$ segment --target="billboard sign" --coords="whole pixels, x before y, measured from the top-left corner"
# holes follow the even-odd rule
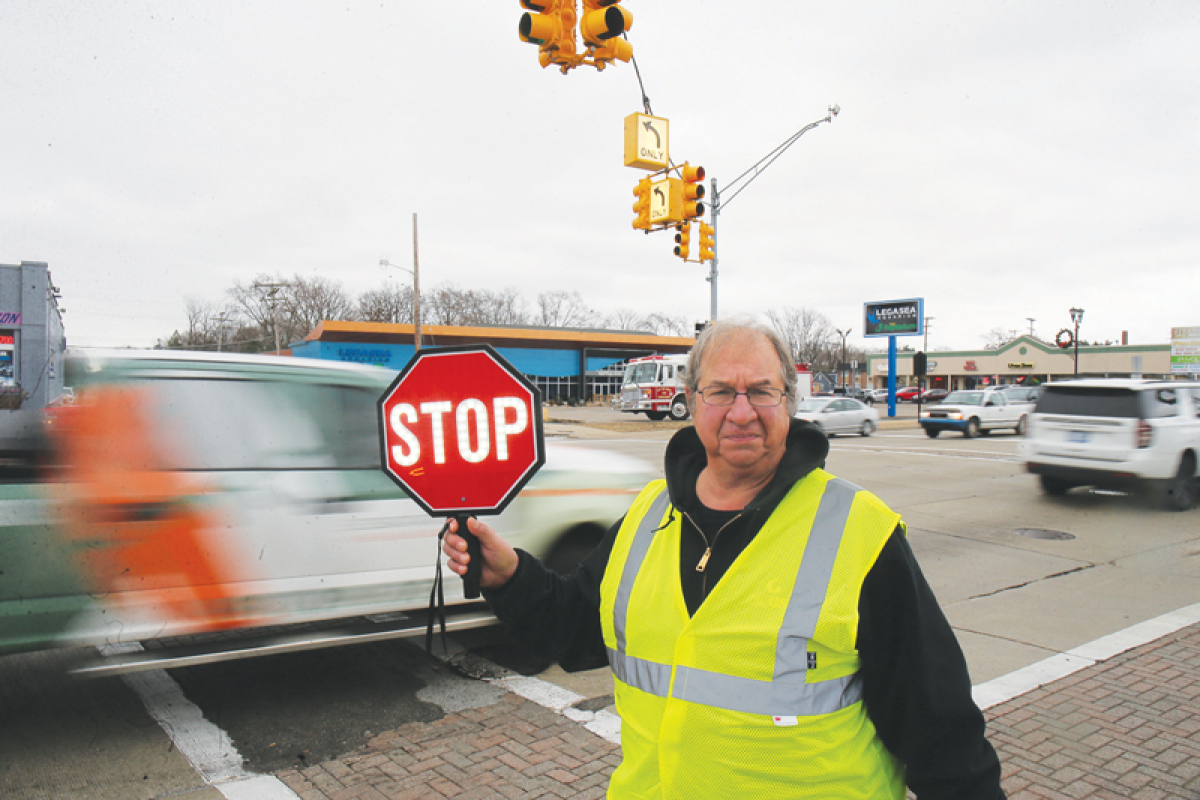
[[[1193,327],[1175,327],[1171,329],[1171,349],[1170,362],[1172,374],[1185,374],[1200,375],[1200,326]]]
[[[923,298],[877,302],[868,302],[864,304],[864,337],[924,335],[924,303]]]

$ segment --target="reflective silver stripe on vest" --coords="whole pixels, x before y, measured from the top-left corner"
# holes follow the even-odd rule
[[[647,693],[664,698],[669,697],[672,666],[668,664],[664,664],[637,658],[609,649],[608,656],[614,677],[627,685],[635,687]]]
[[[688,701],[735,711],[773,716],[810,716],[832,713],[861,700],[861,685],[857,674],[815,683],[806,683],[808,667],[807,644],[814,634],[854,498],[860,488],[847,481],[834,478],[827,483],[812,526],[778,638],[774,680],[765,681],[726,675],[681,665],[677,670],[672,696]],[[659,503],[667,496],[665,489],[639,524],[617,593],[614,623],[619,651],[608,651],[615,676],[624,683],[657,696],[669,696],[671,666],[627,656],[625,630],[632,585],[648,551],[653,534],[666,508]]]
[[[614,605],[614,633],[618,651],[624,654],[627,650],[626,631],[629,605],[636,577],[643,564],[654,537],[655,532],[669,503],[669,493],[665,486],[640,520],[624,566]]]
[[[861,488],[836,477],[828,482],[818,508],[780,631],[777,648],[775,679],[794,673],[804,675],[807,671],[807,643],[815,634],[821,608],[827,595],[837,555],[855,496]]]

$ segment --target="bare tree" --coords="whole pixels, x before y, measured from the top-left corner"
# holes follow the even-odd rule
[[[401,323],[412,324],[414,320],[414,291],[412,287],[393,284],[389,283],[379,289],[369,290],[360,295],[355,313],[357,321],[385,323]]]
[[[997,326],[989,331],[981,337],[984,342],[984,349],[989,350],[996,350],[1000,349],[1016,338],[1011,331],[1006,331],[1002,326]]]
[[[540,293],[537,300],[538,312],[536,324],[548,327],[569,328],[595,327],[598,317],[597,313],[586,305],[578,291],[569,292],[562,290],[553,290]]]
[[[284,291],[284,309],[287,315],[281,314],[281,341],[284,345],[304,339],[322,320],[346,320],[352,315],[354,304],[339,283],[320,276],[306,278],[296,274]]]
[[[788,307],[781,309],[771,309],[766,312],[770,323],[789,345],[797,362],[811,364],[814,371],[823,371],[835,368],[840,359],[840,340],[828,318],[820,312],[813,309]]]
[[[646,320],[649,329],[659,336],[669,336],[686,337],[695,335],[695,328],[686,316],[670,316],[660,312],[654,312],[647,316]]]
[[[627,308],[621,308],[606,318],[603,323],[604,328],[623,331],[639,331],[648,330],[651,326],[648,319],[639,313]]]

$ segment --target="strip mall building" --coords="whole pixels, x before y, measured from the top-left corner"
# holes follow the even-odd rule
[[[1063,349],[1025,334],[997,350],[929,352],[927,356],[926,387],[952,390],[974,388],[978,386],[1041,383],[1053,380],[1070,379],[1076,376],[1074,349]],[[1144,345],[1080,346],[1078,353],[1078,378],[1137,377],[1171,380],[1171,345]],[[888,384],[888,354],[867,355],[867,364],[870,388],[885,388]],[[896,386],[917,385],[917,379],[913,372],[913,352],[897,353]]]
[[[479,327],[422,325],[421,342],[424,347],[466,346],[489,344],[537,386],[546,400],[553,402],[578,402],[619,392],[624,365],[629,359],[651,355],[685,353],[691,350],[695,340],[689,337],[666,337],[649,334],[601,330],[530,327]],[[401,370],[415,353],[415,330],[413,325],[338,321],[323,321],[301,342],[290,346],[292,354],[299,357],[366,363]]]

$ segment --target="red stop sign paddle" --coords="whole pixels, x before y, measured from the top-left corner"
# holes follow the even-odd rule
[[[545,461],[540,395],[535,387],[488,344],[475,346],[423,349],[410,360],[378,401],[384,471],[431,516],[455,516],[459,533],[467,539],[471,556],[463,591],[468,598],[478,597],[480,559],[477,540],[467,531],[466,517],[500,513]]]

